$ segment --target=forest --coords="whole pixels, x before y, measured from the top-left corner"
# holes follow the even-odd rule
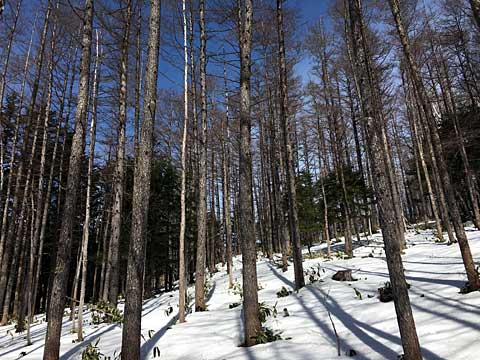
[[[0,0],[0,359],[64,360],[215,359],[259,360],[274,359],[328,359],[347,357],[363,359],[476,359],[480,345],[480,0]]]

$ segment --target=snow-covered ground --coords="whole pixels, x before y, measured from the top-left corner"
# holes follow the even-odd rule
[[[243,340],[242,317],[242,305],[231,309],[229,305],[241,301],[238,291],[228,290],[228,277],[223,268],[209,279],[211,287],[207,312],[189,314],[185,324],[176,324],[178,292],[166,293],[144,302],[142,322],[142,353],[144,359],[152,359],[155,346],[161,352],[159,359],[226,359],[250,360],[277,359],[337,359],[337,339],[332,324],[334,324],[340,343],[342,358],[354,349],[356,359],[396,359],[402,352],[393,302],[380,303],[377,290],[389,279],[381,239],[378,235],[355,250],[355,258],[349,260],[316,258],[305,260],[304,269],[320,269],[321,280],[307,286],[298,293],[279,298],[275,295],[283,287],[293,290],[293,265],[284,273],[268,260],[258,260],[259,301],[277,309],[277,317],[270,316],[265,325],[274,330],[281,331],[282,340],[249,348],[239,347]],[[466,280],[458,245],[436,244],[429,231],[419,233],[411,232],[407,234],[408,248],[403,257],[418,334],[425,359],[480,359],[480,291],[461,296],[458,292]],[[112,357],[121,350],[121,327],[116,325],[85,325],[85,342],[73,344],[76,334],[70,334],[71,323],[65,318],[61,347],[62,359],[80,359],[82,350],[89,344],[97,342],[101,352]],[[0,327],[0,359],[41,359],[46,325],[41,322],[32,327],[33,345],[25,346],[24,334],[14,334],[11,326]],[[340,269],[351,269],[357,281],[349,283],[332,281],[331,276]],[[480,232],[467,229],[474,258],[478,261],[480,257]],[[234,278],[241,284],[241,257],[234,260]],[[312,248],[315,252],[324,249],[323,244]],[[88,324],[91,315],[86,311],[85,318]],[[288,310],[289,316],[284,316],[284,309]],[[170,306],[174,312],[167,312]]]

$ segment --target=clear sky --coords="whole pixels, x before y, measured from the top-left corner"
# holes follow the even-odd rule
[[[308,27],[322,16],[326,16],[330,7],[334,0],[291,0],[286,2],[289,3],[301,10],[302,20],[301,24],[302,28],[299,32],[300,34],[304,34]],[[311,65],[308,57],[304,57],[296,66],[295,69],[298,75],[300,75],[304,83],[308,82]],[[328,26],[328,22],[324,23]]]
[[[300,28],[297,29],[299,36],[303,36],[310,25],[321,17],[327,15],[329,7],[330,7],[334,0],[285,0],[285,7],[292,7],[300,9],[301,19],[299,23]],[[178,67],[175,67],[165,61],[162,61],[162,55],[160,58],[160,67],[159,86],[162,88],[180,88],[182,85],[182,74]],[[295,69],[297,73],[302,77],[303,82],[307,82],[309,71],[311,67],[309,59],[305,56],[297,65]],[[212,41],[207,46],[207,51],[214,52],[219,45]],[[162,51],[171,51],[164,48]],[[328,27],[328,20],[326,24]]]

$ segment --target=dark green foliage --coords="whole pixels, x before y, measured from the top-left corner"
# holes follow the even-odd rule
[[[263,328],[259,331],[258,331],[255,337],[257,345],[258,344],[263,344],[280,340],[282,340],[281,331],[275,331],[267,327],[261,327]]]
[[[282,286],[281,290],[276,293],[276,294],[278,298],[289,296],[291,293],[292,295],[292,291],[287,289],[286,287]]]
[[[318,281],[323,281],[321,278],[321,274],[322,272],[325,273],[325,269],[321,268],[320,264],[315,265],[317,266],[312,266],[308,269],[304,271],[305,276],[309,276],[308,277],[310,283],[314,283]]]
[[[263,302],[259,304],[259,316],[261,323],[265,323],[268,317],[272,316],[276,318],[277,314],[276,304],[272,307],[268,305],[264,302]]]
[[[362,295],[360,291],[358,291],[355,287],[354,290],[356,297],[360,300],[362,300]]]
[[[94,343],[89,343],[85,349],[82,353],[82,360],[100,360],[102,356],[98,347],[99,339]]]
[[[317,187],[315,185],[312,174],[306,171],[302,171],[297,176],[296,182],[297,188],[298,215],[299,219],[299,229],[303,237],[308,239],[313,235],[322,231],[323,225],[320,220],[321,216],[319,212]]]
[[[305,171],[298,173],[296,180],[297,188],[297,196],[299,220],[299,229],[304,243],[310,246],[324,228],[324,203],[320,180],[315,181],[312,174]],[[363,199],[372,199],[373,195],[371,188],[367,187],[360,173],[351,169],[350,167],[343,167],[343,171],[347,193],[346,199],[350,206],[351,210],[351,216],[355,217],[364,216],[368,211],[368,206]],[[343,210],[345,200],[342,186],[335,172],[331,172],[323,179],[329,219],[330,224],[344,222],[344,214]]]
[[[117,308],[107,303],[103,302],[99,302],[94,306],[92,308],[92,323],[94,324],[107,323],[111,324],[112,323],[119,324],[123,323],[123,313]]]
[[[346,199],[350,206],[352,212],[352,216],[355,217],[367,211],[368,204],[363,203],[363,199],[369,199],[373,198],[373,192],[364,182],[360,173],[349,167],[343,167],[342,171],[345,181],[345,186],[347,190]],[[330,172],[324,181],[325,187],[325,194],[327,201],[329,220],[331,223],[335,222],[344,223],[342,208],[344,203],[344,197],[342,185],[335,172]],[[320,203],[320,207],[323,214],[323,199]],[[321,184],[316,184],[319,189]]]

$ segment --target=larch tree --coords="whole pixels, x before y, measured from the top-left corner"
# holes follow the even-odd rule
[[[200,76],[201,94],[200,92],[201,106],[200,135],[198,139],[200,154],[199,158],[198,191],[197,232],[197,246],[195,280],[195,311],[202,311],[206,310],[204,287],[205,277],[206,257],[207,235],[207,162],[207,100],[206,77],[206,41],[205,18],[205,0],[200,0],[199,4],[200,44]],[[197,86],[193,83],[193,87]]]
[[[94,163],[96,139],[97,116],[98,98],[99,72],[100,61],[99,36],[98,29],[96,32],[96,44],[95,61],[93,74],[92,107],[92,113],[90,122],[89,135],[88,165],[87,174],[87,185],[85,203],[85,217],[82,231],[81,254],[81,282],[79,300],[78,323],[78,341],[83,341],[83,307],[85,300],[87,285],[88,245],[89,247],[90,234],[91,210],[92,176]]]
[[[67,184],[60,236],[58,244],[52,287],[48,312],[48,323],[43,360],[57,360],[59,356],[62,321],[66,299],[67,283],[70,267],[72,232],[76,213],[77,191],[77,183],[80,173],[80,168],[84,150],[89,92],[93,14],[93,0],[86,0],[85,4],[83,21],[81,62],[80,67],[80,80],[78,88],[76,113],[75,114],[75,131],[73,137],[67,179]]]
[[[240,126],[239,180],[239,198],[240,234],[242,247],[243,301],[244,333],[244,346],[256,345],[256,336],[261,329],[259,317],[258,291],[256,261],[256,245],[255,222],[252,201],[253,196],[251,133],[251,114],[250,89],[251,67],[251,54],[253,23],[253,0],[239,0],[238,4],[240,56],[240,110],[239,114]]]
[[[187,32],[186,5],[186,1],[182,0],[183,34],[184,66],[184,115],[181,156],[181,217],[179,241],[179,321],[184,323],[185,319],[186,282],[185,253],[186,209],[186,194],[187,150],[188,126],[188,111],[189,107],[188,100],[188,55]]]
[[[301,246],[298,228],[298,214],[296,194],[295,174],[293,160],[293,150],[291,140],[291,127],[288,112],[288,98],[287,79],[286,56],[283,23],[283,0],[277,0],[277,28],[279,45],[278,49],[280,68],[280,113],[284,152],[284,160],[286,176],[286,186],[288,209],[289,229],[290,239],[293,249],[294,268],[295,276],[295,289],[298,290],[303,287],[305,283],[303,271]]]
[[[132,208],[132,222],[128,258],[126,286],[126,294],[124,321],[122,332],[122,358],[134,360],[140,360],[141,319],[145,257],[145,242],[150,194],[150,187],[152,167],[153,145],[153,136],[157,99],[157,89],[159,54],[161,0],[150,0],[150,9],[149,32],[144,92],[143,115],[138,152],[138,158],[135,163]]]
[[[452,187],[450,177],[444,157],[444,151],[438,134],[438,130],[435,121],[434,110],[426,92],[424,84],[419,74],[418,66],[412,53],[409,39],[402,20],[400,4],[398,0],[389,0],[390,6],[407,65],[419,102],[424,113],[426,122],[425,127],[430,131],[430,139],[426,142],[432,144],[434,155],[432,158],[436,158],[438,164],[440,179],[444,188],[451,218],[460,249],[468,280],[468,285],[466,290],[471,291],[480,289],[480,278],[475,266],[461,217],[454,191]]]
[[[388,146],[386,142],[384,123],[380,114],[379,99],[379,93],[373,78],[371,62],[363,20],[362,5],[360,0],[348,0],[348,11],[346,11],[348,17],[351,39],[352,59],[356,85],[367,130],[367,146],[372,164],[373,176],[375,187],[375,191],[386,256],[388,270],[392,287],[394,303],[405,357],[409,359],[421,359],[422,357],[409,297],[401,255],[402,234],[399,230],[397,222],[398,218],[396,212],[392,185],[390,181]]]
[[[119,110],[117,136],[117,149],[114,178],[114,182],[111,227],[111,235],[108,259],[104,292],[103,296],[105,301],[107,301],[113,305],[117,304],[119,289],[119,254],[120,238],[122,222],[122,207],[124,192],[124,169],[126,145],[127,102],[128,62],[130,29],[132,18],[132,0],[127,0],[126,6],[123,12],[124,18],[123,20],[124,24],[121,45],[120,72],[119,73],[120,82],[119,91]]]

